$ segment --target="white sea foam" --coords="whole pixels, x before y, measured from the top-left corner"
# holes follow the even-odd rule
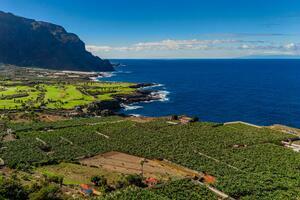
[[[121,70],[119,71],[114,72],[114,73],[123,74],[121,73],[125,74],[129,74],[133,72],[129,71],[124,71]]]
[[[101,75],[103,75],[99,78],[107,78],[111,77],[116,76],[116,73],[114,72],[102,72]]]
[[[93,81],[98,81],[99,76],[97,77],[91,77],[89,78]]]
[[[165,86],[162,84],[154,83],[154,85],[148,86],[143,87],[142,89],[148,89],[161,87]]]
[[[155,91],[151,93],[152,96],[159,99],[158,100],[158,101],[165,102],[165,101],[169,101],[168,94],[169,96],[170,92],[165,90],[158,90],[160,91]]]
[[[116,71],[112,72],[101,72],[101,75],[95,78],[90,78],[94,80],[96,79],[97,80],[103,78],[108,78],[116,76],[117,74],[121,74],[123,73],[128,74],[133,72],[130,71]]]
[[[121,104],[121,107],[125,110],[123,111],[134,110],[139,109],[144,107],[142,106],[140,106],[132,104],[131,105]]]
[[[142,115],[138,114],[130,114],[130,116],[139,117],[143,116]]]

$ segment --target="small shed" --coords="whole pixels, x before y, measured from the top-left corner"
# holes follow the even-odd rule
[[[203,179],[205,183],[211,184],[215,183],[216,179],[215,177],[207,174],[205,175],[204,175]]]
[[[101,195],[101,192],[98,191],[94,189],[94,188],[87,184],[80,184],[80,193],[84,195],[84,196],[88,196],[97,195],[97,196]]]
[[[152,187],[158,184],[159,182],[159,180],[155,178],[151,177],[150,177],[146,179],[145,182],[148,186],[148,187]]]
[[[81,193],[85,196],[91,196],[93,194],[93,190],[89,185],[85,184],[80,184],[80,193]]]

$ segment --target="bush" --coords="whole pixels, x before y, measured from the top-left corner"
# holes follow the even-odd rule
[[[45,176],[45,180],[50,183],[56,183],[60,185],[64,184],[63,183],[63,176],[53,175],[43,175]]]
[[[122,181],[121,180],[117,181],[117,182],[115,186],[115,189],[122,189],[128,186],[127,182],[126,181]]]
[[[148,186],[144,183],[143,184],[143,180],[142,176],[135,174],[133,175],[129,175],[126,177],[126,181],[127,181],[129,185],[134,185],[138,187],[144,187]]]
[[[200,119],[196,116],[195,115],[192,119],[193,122],[198,122],[199,120]]]
[[[60,196],[60,188],[56,185],[50,184],[52,185],[48,185],[41,188],[38,192],[32,193],[29,196],[30,200],[58,200],[63,199]]]
[[[94,176],[91,178],[91,182],[96,186],[107,186],[107,179],[103,176]]]
[[[178,120],[178,115],[172,115],[171,118],[171,120]]]
[[[14,178],[8,179],[3,178],[3,179],[0,180],[0,199],[9,199],[20,200],[27,199],[28,197],[28,191],[23,187],[18,179],[12,179]]]

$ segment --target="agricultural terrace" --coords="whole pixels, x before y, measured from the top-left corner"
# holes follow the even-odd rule
[[[176,181],[172,181],[166,184],[153,188],[147,190],[135,187],[131,187],[124,189],[120,191],[114,192],[103,197],[95,198],[95,200],[120,200],[118,199],[127,200],[162,200],[179,199],[200,200],[198,199],[205,200],[216,200],[219,198],[215,194],[210,191],[204,186],[196,185],[192,182],[188,180],[178,180]]]
[[[200,122],[183,125],[171,125],[163,119],[158,119],[145,123],[141,123],[119,117],[106,117],[104,118],[94,118],[70,120],[61,122],[20,124],[7,124],[15,133],[17,139],[13,141],[2,142],[0,156],[9,167],[16,168],[27,168],[31,166],[47,165],[64,161],[78,160],[84,156],[93,156],[104,152],[117,151],[151,159],[163,158],[188,168],[201,172],[205,172],[216,177],[214,187],[237,199],[300,199],[300,154],[282,146],[280,141],[291,137],[291,135],[266,128],[256,128],[241,124],[232,124],[228,125]],[[133,189],[137,193],[148,195],[148,191],[141,191]],[[124,191],[125,194],[130,195],[130,193]],[[172,191],[171,188],[164,191]]]
[[[0,109],[4,109],[8,110],[13,109],[43,108],[50,109],[72,109],[77,106],[83,106],[95,101],[101,100],[104,101],[113,99],[113,95],[124,94],[129,94],[135,91],[136,89],[129,87],[135,85],[130,83],[122,83],[100,82],[89,81],[83,82],[77,82],[69,83],[56,81],[48,82],[36,82],[32,83],[28,82],[0,81]]]

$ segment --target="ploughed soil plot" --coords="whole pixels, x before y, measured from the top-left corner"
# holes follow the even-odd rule
[[[161,161],[157,160],[149,160],[144,158],[131,155],[119,152],[112,151],[102,154],[97,155],[93,157],[87,158],[80,160],[81,164],[89,166],[95,166],[100,167],[106,170],[113,171],[125,174],[140,174],[143,172],[146,177],[166,178],[173,177],[179,177],[177,178],[187,177],[202,176],[202,174],[192,170],[188,169],[165,160]]]

